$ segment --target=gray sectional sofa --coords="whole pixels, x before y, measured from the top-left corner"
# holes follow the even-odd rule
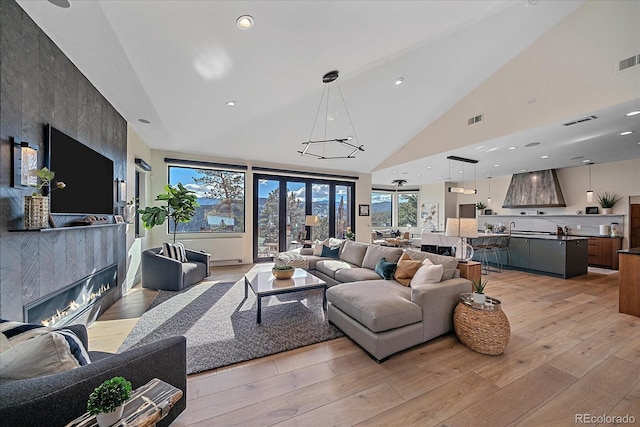
[[[366,244],[347,240],[341,244],[338,259],[329,258],[313,255],[313,249],[302,249],[301,254],[308,262],[308,271],[327,282],[328,320],[342,330],[379,362],[398,352],[429,340],[453,330],[453,312],[461,293],[470,292],[472,282],[460,277],[456,258],[414,250]],[[421,261],[427,258],[434,264],[443,264],[442,280],[437,283],[421,284],[415,283],[405,286],[393,279],[385,280],[374,270],[378,262],[383,256],[388,262],[397,263],[404,251],[413,259]]]

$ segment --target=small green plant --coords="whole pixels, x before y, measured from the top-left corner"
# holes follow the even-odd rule
[[[481,280],[483,279],[478,279],[477,281],[473,281],[473,284],[475,293],[482,294],[484,294],[484,290],[488,282],[487,280],[483,281]]]
[[[477,201],[475,207],[476,205],[476,209],[481,210],[485,209],[486,207],[486,206],[483,202],[479,201]]]
[[[36,175],[41,183],[37,186],[38,190],[31,195],[34,196],[41,196],[40,191],[45,187],[49,188],[49,192],[55,189],[62,189],[66,187],[65,183],[60,181],[56,181],[52,189],[51,186],[51,182],[55,176],[55,172],[51,171],[46,167],[44,167],[41,169],[36,171]]]
[[[491,224],[486,223],[485,226],[486,230],[491,231],[495,230],[494,229],[494,225],[492,224]]]
[[[130,397],[132,389],[131,383],[124,378],[120,376],[105,381],[95,389],[90,395],[87,404],[87,412],[92,415],[112,412],[125,402]]]
[[[621,197],[617,197],[619,196],[614,192],[610,193],[608,192],[604,192],[602,193],[598,193],[597,196],[599,203],[600,204],[602,208],[613,208],[617,202],[621,200]]]
[[[286,271],[295,269],[296,268],[290,265],[274,265],[273,270],[282,271]]]
[[[347,227],[345,232],[344,235],[345,238],[354,241],[355,239],[355,234],[351,229],[351,227]]]

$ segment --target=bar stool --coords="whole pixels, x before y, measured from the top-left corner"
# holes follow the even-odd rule
[[[502,258],[501,253],[506,251],[507,261],[507,265],[511,265],[511,260],[509,246],[510,241],[510,237],[509,236],[505,237],[502,237],[499,239],[498,246],[495,250],[494,254],[496,255],[496,260],[498,261],[500,268],[500,272],[502,272],[504,266],[502,263]]]
[[[489,271],[487,257],[487,252],[484,246],[484,241],[488,239],[482,238],[475,238],[471,240],[471,245],[474,251],[474,254],[478,254],[479,260],[480,258],[482,274],[489,274]]]
[[[498,246],[498,238],[494,237],[489,238],[485,239],[482,246],[483,250],[484,260],[486,263],[486,267],[487,273],[485,274],[490,274],[491,270],[488,262],[489,254],[493,254],[495,259],[496,250]],[[500,265],[498,261],[498,267]],[[494,270],[497,271],[499,270]]]

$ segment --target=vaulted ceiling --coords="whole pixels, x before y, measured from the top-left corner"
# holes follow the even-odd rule
[[[454,154],[478,160],[477,176],[580,165],[584,159],[601,162],[640,156],[640,115],[630,118],[623,115],[640,107],[640,66],[618,72],[618,60],[640,54],[640,9],[637,2],[523,1],[85,1],[69,0],[67,9],[55,5],[65,1],[17,1],[117,109],[151,148],[235,160],[373,174],[373,184],[387,184],[400,175],[413,186],[448,179],[446,155]],[[353,143],[365,147],[354,159],[320,160],[298,154],[304,140],[354,136]],[[322,76],[330,70],[340,70],[338,81],[348,111],[337,108],[322,109],[313,128],[323,89]],[[254,17],[253,29],[239,30],[235,20],[244,14]],[[561,124],[591,114],[599,119],[571,127]],[[636,131],[621,144],[612,136],[625,128]],[[467,118],[482,114],[484,120],[468,127]],[[335,143],[317,148],[333,154]],[[533,141],[542,143],[526,151],[522,146]]]

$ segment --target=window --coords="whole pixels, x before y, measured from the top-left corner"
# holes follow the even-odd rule
[[[404,227],[408,226],[415,227],[417,226],[418,207],[418,193],[398,193],[398,227]]]
[[[173,166],[169,165],[169,184],[174,186],[180,183],[197,194],[199,206],[193,218],[188,223],[178,223],[177,233],[237,233],[245,231],[245,173],[235,171],[198,167]],[[173,234],[173,225],[169,220],[169,232]]]
[[[375,192],[371,192],[371,215],[372,227],[392,227],[392,205],[393,207],[392,199],[393,193]]]

